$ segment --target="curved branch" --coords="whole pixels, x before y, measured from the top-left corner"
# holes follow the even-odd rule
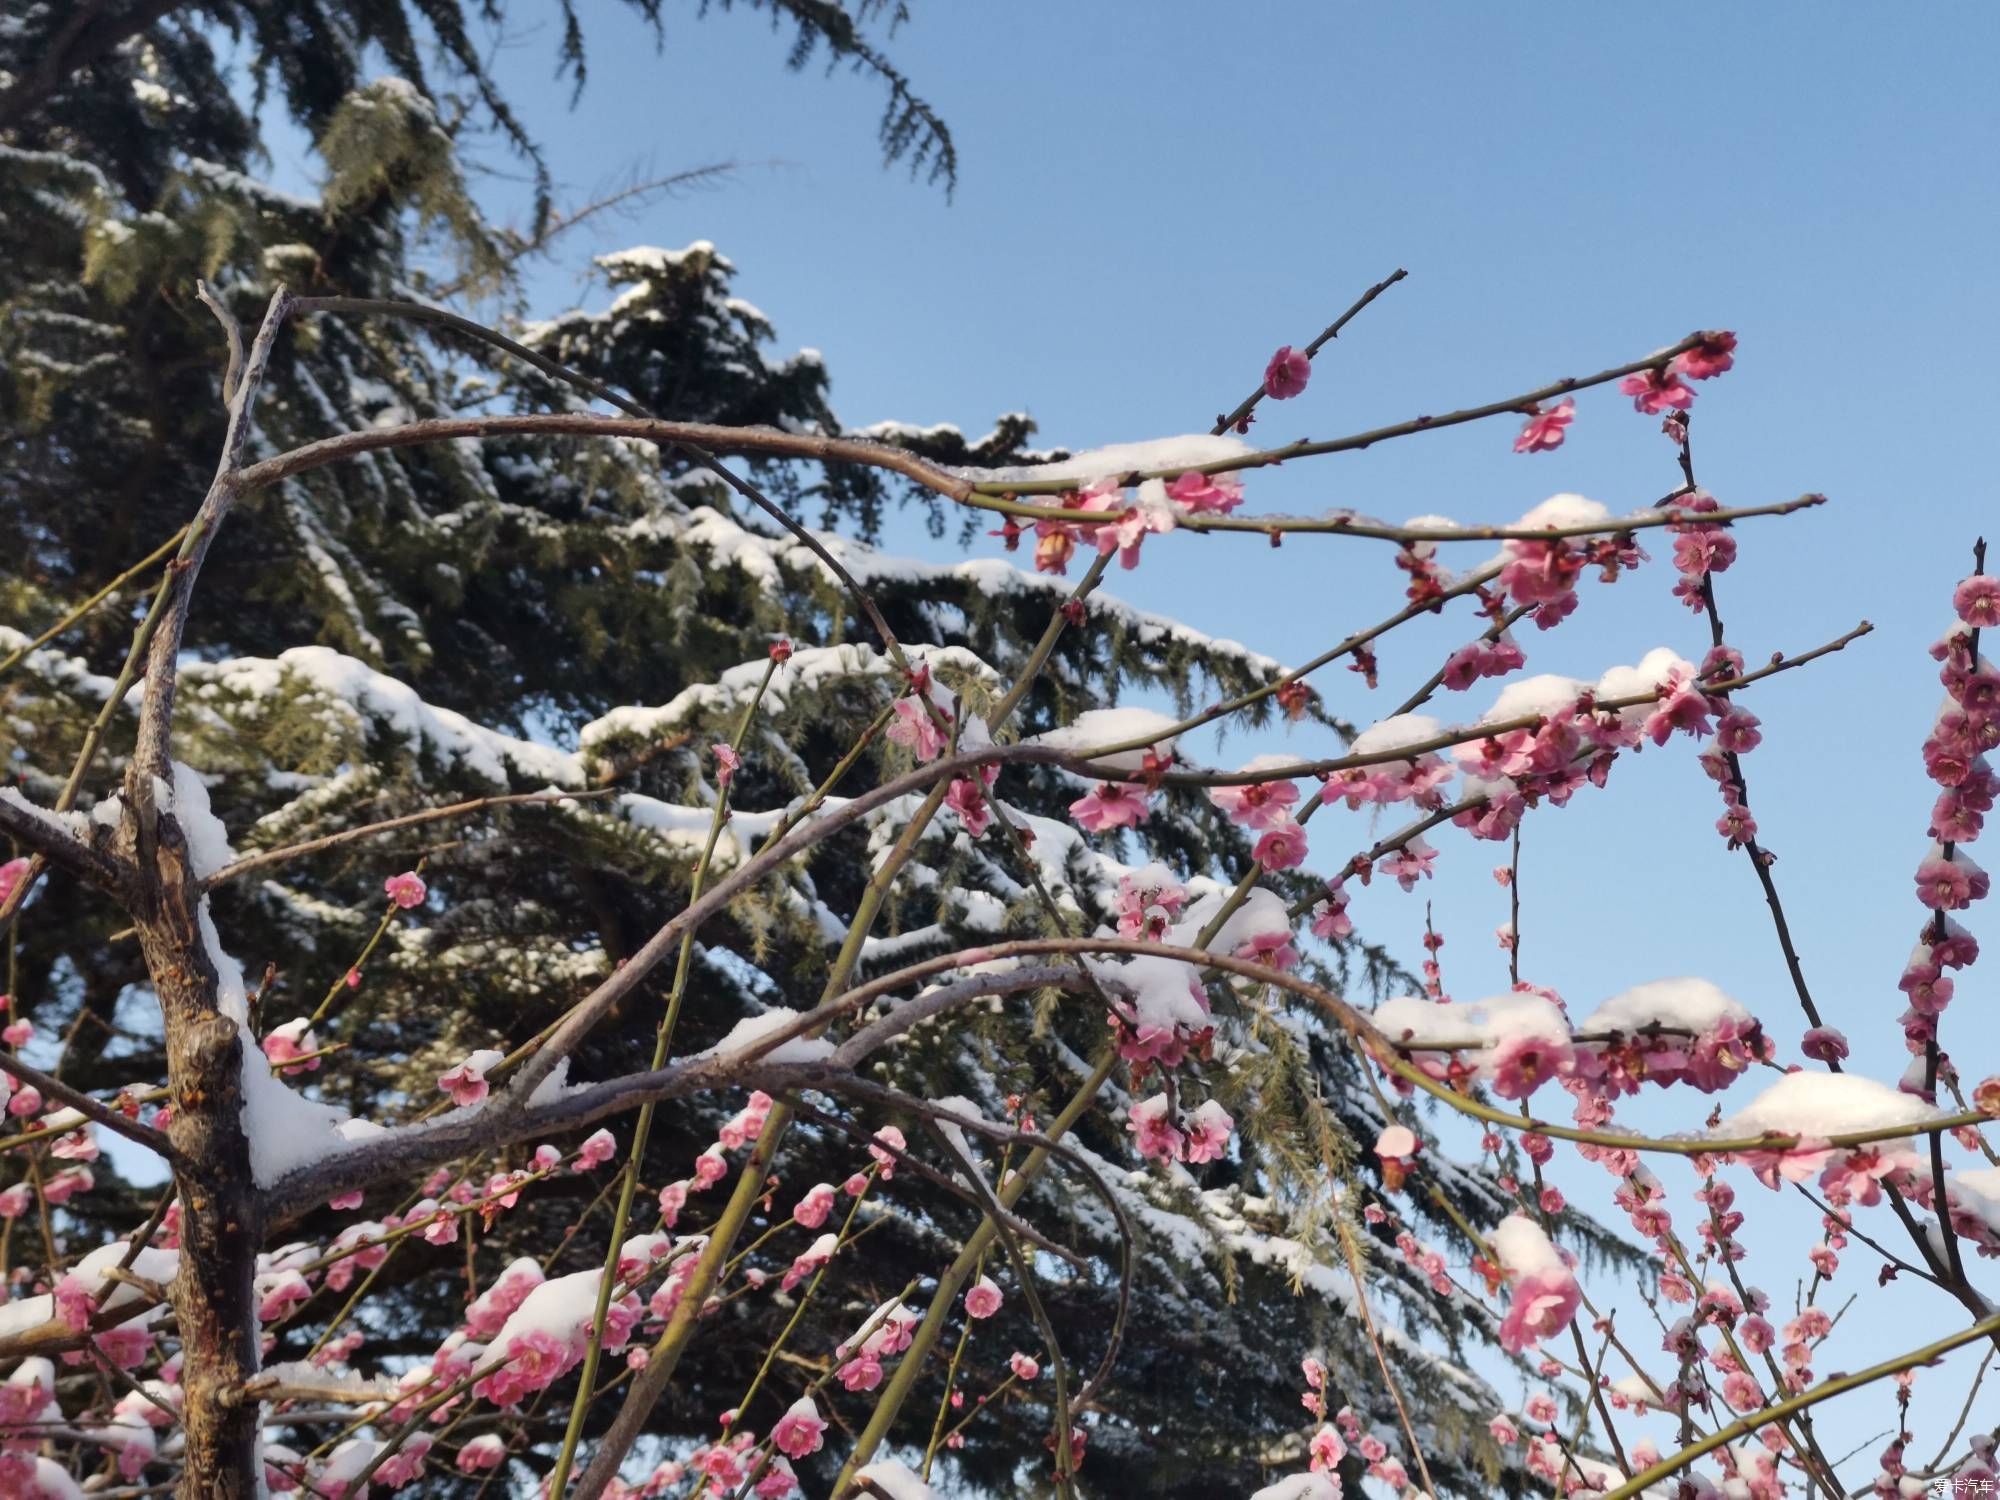
[[[614,795],[611,788],[571,792],[556,791],[488,796],[420,811],[277,848],[251,853],[214,872],[200,884],[205,891],[255,872],[373,836],[477,812],[491,807],[586,800]]]
[[[1103,512],[1028,503],[1002,498],[1016,492],[1063,493],[1075,488],[1075,480],[1025,481],[987,488],[902,450],[867,441],[779,431],[576,412],[430,419],[394,427],[335,434],[246,467],[239,474],[246,492],[363,454],[439,443],[507,436],[615,437],[716,453],[754,454],[803,461],[852,463],[895,472],[954,502],[1015,517],[1096,526],[1116,517]],[[1198,532],[1237,532],[1257,535],[1315,533],[1404,542],[1543,540],[1612,535],[1697,521],[1708,524],[1783,514],[1825,503],[1825,496],[1812,494],[1775,504],[1699,513],[1664,508],[1572,527],[1493,526],[1435,527],[1394,526],[1346,514],[1318,517],[1267,515],[1179,515],[1176,529]],[[1335,439],[1331,444],[1306,444],[1188,467],[1216,474],[1364,444]]]

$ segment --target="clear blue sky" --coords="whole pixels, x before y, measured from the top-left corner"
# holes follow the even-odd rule
[[[956,201],[874,163],[879,91],[866,79],[781,72],[787,42],[757,17],[670,7],[665,50],[615,5],[589,6],[590,84],[575,111],[553,73],[554,27],[517,34],[499,56],[503,83],[576,198],[636,165],[666,172],[728,159],[749,164],[732,183],[583,230],[535,281],[539,314],[606,295],[574,279],[589,254],[634,243],[717,242],[784,342],[825,350],[843,419],[985,424],[998,411],[1027,408],[1048,441],[1078,446],[1199,429],[1249,390],[1276,344],[1304,341],[1368,284],[1400,264],[1411,272],[1328,353],[1303,399],[1266,409],[1260,439],[1331,435],[1502,395],[1631,358],[1702,326],[1740,332],[1739,369],[1702,388],[1694,425],[1700,478],[1729,505],[1825,491],[1830,507],[1743,528],[1741,562],[1719,582],[1732,640],[1752,658],[1810,647],[1868,617],[1879,629],[1848,653],[1756,693],[1768,739],[1748,763],[1752,794],[1818,997],[1873,1075],[1892,1081],[1902,1066],[1895,979],[1920,920],[1910,886],[1931,796],[1916,751],[1941,692],[1926,654],[1981,527],[2000,532],[1991,454],[2000,93],[1992,87],[2000,14],[1987,7],[1245,7],[925,4],[889,50],[953,127],[963,162]],[[1749,869],[1710,829],[1720,807],[1685,746],[1617,770],[1610,791],[1532,819],[1525,834],[1525,970],[1583,1007],[1644,978],[1697,971],[1747,1001],[1791,1048],[1798,1015]],[[1615,392],[1592,393],[1558,454],[1514,457],[1511,423],[1480,425],[1251,478],[1251,507],[1502,521],[1565,489],[1630,509],[1676,482],[1669,444]],[[1383,543],[1172,538],[1115,587],[1125,597],[1293,661],[1391,610],[1402,582]],[[1706,633],[1667,593],[1673,578],[1656,539],[1654,565],[1611,589],[1587,584],[1580,616],[1551,636],[1525,635],[1531,669],[1586,675],[1662,643],[1698,658]],[[1450,988],[1465,999],[1505,987],[1493,849],[1449,837],[1434,890]],[[1917,1292],[1873,1300],[1831,1365],[1856,1366],[1944,1316]],[[1945,1036],[1975,1078],[1991,1068],[1991,930],[1989,961],[1963,981]],[[1384,705],[1470,632],[1463,618],[1384,650]],[[1359,908],[1375,936],[1416,948],[1420,905],[1370,897]],[[1773,1235],[1745,1268],[1788,1308],[1799,1264]],[[1359,723],[1377,715],[1357,678],[1336,670],[1321,686]],[[1876,1263],[1855,1245],[1838,1285],[1868,1294]],[[1868,1397],[1854,1440],[1886,1424],[1887,1402]],[[1327,863],[1368,837],[1351,819]],[[897,544],[939,549],[906,523]]]

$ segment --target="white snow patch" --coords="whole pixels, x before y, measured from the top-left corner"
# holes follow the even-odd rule
[[[968,468],[958,471],[977,482],[1063,480],[1084,484],[1144,472],[1173,474],[1229,461],[1255,451],[1237,437],[1200,433],[1110,445],[1083,452],[1055,463],[987,469]]]
[[[1707,979],[1689,977],[1661,979],[1638,984],[1603,1002],[1578,1028],[1592,1032],[1616,1031],[1633,1033],[1648,1025],[1680,1028],[1699,1034],[1712,1031],[1727,1019],[1747,1027],[1754,1020],[1749,1010]]]
[[[1437,1002],[1421,997],[1399,997],[1380,1004],[1372,1014],[1373,1025],[1391,1041],[1419,1048],[1448,1044],[1494,1046],[1519,1036],[1565,1043],[1571,1034],[1562,1012],[1551,1002],[1537,994],[1515,993],[1469,1002]]]
[[[1610,521],[1612,512],[1602,503],[1571,493],[1564,493],[1553,496],[1530,509],[1513,524],[1520,529],[1538,528],[1563,529],[1578,526],[1594,526]]]
[[[753,1050],[766,1038],[801,1019],[803,1012],[783,1007],[776,1007],[761,1014],[742,1018],[717,1045],[689,1056],[688,1061],[727,1058]],[[763,1053],[760,1060],[779,1064],[817,1062],[831,1056],[834,1050],[832,1042],[823,1037],[797,1036]]]
[[[1411,713],[1397,715],[1379,721],[1357,735],[1349,749],[1353,755],[1373,755],[1401,749],[1437,738],[1442,732],[1442,727],[1436,719],[1426,715]]]
[[[1590,685],[1577,679],[1555,674],[1540,674],[1507,684],[1497,696],[1492,706],[1481,717],[1481,723],[1492,723],[1534,716],[1552,717],[1572,707],[1581,696],[1591,691]]]
[[[1180,722],[1167,715],[1146,708],[1108,708],[1085,710],[1070,724],[1034,737],[1028,743],[1043,745],[1064,751],[1083,754],[1096,747],[1149,738],[1154,751],[1162,756],[1170,754],[1176,739],[1171,732]],[[1102,757],[1099,763],[1111,769],[1136,772],[1143,768],[1145,752],[1143,748]]]
[[[1922,1100],[1874,1080],[1854,1074],[1798,1073],[1789,1074],[1763,1090],[1747,1107],[1715,1127],[1714,1135],[1727,1138],[1772,1134],[1815,1137],[1919,1123],[1936,1117],[1938,1112]]]
[[[938,1492],[901,1463],[891,1460],[878,1460],[861,1469],[856,1476],[857,1481],[872,1485],[891,1500],[938,1500]]]

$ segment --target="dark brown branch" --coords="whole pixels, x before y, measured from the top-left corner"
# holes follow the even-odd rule
[[[341,1153],[282,1179],[266,1193],[266,1206],[274,1219],[286,1219],[342,1192],[426,1170],[473,1150],[494,1148],[544,1134],[576,1129],[653,1102],[738,1086],[760,1087],[773,1094],[818,1086],[847,1075],[853,1051],[823,1063],[784,1065],[767,1062],[766,1055],[786,1042],[862,1008],[876,998],[910,982],[909,975],[943,972],[934,962],[884,976],[836,998],[817,1011],[737,1052],[684,1059],[657,1070],[637,1073],[574,1089],[551,1103],[518,1107],[512,1103],[521,1086],[477,1109],[457,1111]],[[958,1004],[975,997],[1083,982],[1071,967],[1049,965],[978,975],[946,989]],[[907,1024],[913,1026],[935,1011],[927,1008],[912,1013]],[[898,1033],[871,1030],[878,1045]]]
[[[222,884],[274,866],[377,835],[475,813],[492,807],[588,800],[612,795],[610,788],[575,792],[541,792],[483,797],[411,813],[278,848],[256,852],[235,861],[207,877],[202,883],[203,890],[211,890]]]
[[[239,478],[245,492],[363,454],[447,442],[508,436],[616,437],[718,454],[753,454],[804,461],[853,463],[902,474],[942,497],[977,508],[1029,519],[1053,519],[1098,526],[1105,514],[1001,498],[1016,492],[1062,493],[1074,481],[1022,481],[994,491],[899,449],[864,441],[760,429],[570,412],[431,419],[388,428],[359,430],[321,439],[245,468]],[[1711,524],[1789,513],[1824,503],[1824,496],[1814,494],[1775,504],[1698,514],[1663,509],[1573,527],[1481,526],[1428,528],[1389,525],[1346,514],[1320,517],[1183,515],[1176,518],[1179,529],[1197,532],[1340,535],[1400,542],[1543,540],[1618,534],[1699,520]],[[1204,471],[1224,472],[1283,460],[1256,455],[1196,466]]]
[[[85,1118],[165,1159],[171,1165],[180,1165],[180,1156],[165,1134],[126,1116],[68,1084],[23,1062],[13,1053],[0,1052],[0,1069],[21,1083],[34,1087],[46,1098],[55,1099]]]
[[[0,795],[0,831],[46,861],[116,897],[124,892],[134,871],[112,854],[83,842],[39,812]]]

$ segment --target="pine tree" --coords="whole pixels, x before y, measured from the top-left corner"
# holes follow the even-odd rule
[[[596,799],[499,808],[280,867],[217,895],[217,924],[259,985],[259,1030],[318,1013],[317,1038],[342,1049],[299,1084],[366,1119],[403,1119],[435,1100],[435,1077],[473,1049],[524,1044],[684,903],[717,790],[708,746],[731,735],[777,640],[793,644],[754,718],[720,860],[741,860],[814,787],[905,686],[826,564],[687,457],[619,441],[504,438],[387,452],[283,481],[247,503],[208,565],[191,624],[177,755],[200,770],[213,806],[246,854],[454,801],[559,787]],[[280,195],[248,175],[257,140],[196,31],[158,24],[68,70],[0,144],[0,269],[9,443],[0,471],[1,659],[167,538],[203,491],[221,434],[219,359],[192,285],[206,275],[248,322],[276,284],[364,299],[422,296],[419,251],[448,249],[456,280],[504,284],[509,247],[467,191],[453,126],[417,71],[400,5],[330,11],[331,57],[276,23],[276,7],[216,5],[211,18],[248,29],[293,115],[316,130],[327,173],[317,201]],[[1486,1493],[1500,1460],[1483,1427],[1500,1403],[1463,1361],[1493,1330],[1463,1299],[1439,1296],[1381,1230],[1337,1217],[1325,1181],[1369,1177],[1381,1115],[1339,1035],[1276,995],[1217,978],[1211,1001],[1241,1029],[1241,1055],[1212,1081],[1245,1129],[1242,1159],[1174,1173],[1133,1171],[1119,1084],[1076,1140],[1140,1230],[1126,1350],[1093,1433],[1085,1481],[1097,1494],[1207,1495],[1301,1451],[1296,1359],[1317,1349],[1344,1400],[1388,1434],[1396,1418],[1359,1324],[1342,1231],[1372,1259],[1368,1290],[1400,1383],[1422,1408],[1432,1470],[1458,1493]],[[611,305],[520,327],[523,342],[671,419],[841,433],[818,359],[771,356],[775,330],[733,291],[734,265],[710,245],[602,256]],[[1113,927],[1127,850],[1067,824],[1076,778],[1052,767],[1012,771],[995,811],[1033,843],[943,818],[926,831],[860,955],[863,977],[993,937]],[[824,543],[867,586],[899,640],[970,711],[1003,692],[1070,593],[1066,583],[989,560],[921,565],[884,556],[864,540],[906,494],[871,468],[760,461],[748,471],[788,508],[838,528]],[[447,328],[383,318],[322,316],[297,324],[270,372],[253,457],[373,424],[435,415],[584,409],[578,392]],[[818,989],[875,861],[907,820],[893,804],[740,898],[700,935],[677,1053],[712,1045],[743,1018]],[[144,966],[101,902],[52,880],[15,927],[11,985],[23,1015],[68,1038],[65,1077],[104,1092],[160,1076]],[[1103,1012],[1054,991],[909,1038],[879,1071],[883,1082],[1000,1117],[1056,1110],[1102,1041]],[[1019,734],[1043,733],[1141,689],[1191,706],[1270,683],[1279,664],[1093,595],[1018,714]],[[369,1358],[428,1361],[465,1313],[467,1264],[480,1285],[579,1224],[564,1267],[593,1264],[608,1233],[599,1177],[564,1176],[477,1236],[476,1251],[408,1242],[378,1272],[365,1326]],[[132,624],[130,591],[6,667],[0,740],[21,790],[46,805],[100,708]],[[816,1307],[795,1348],[825,1350],[905,1281],[929,1276],[979,1219],[977,1208],[905,1173],[854,1283]],[[1047,1285],[1048,1310],[1089,1361],[1109,1340],[1119,1294],[1115,1224],[1075,1181],[1050,1176],[1023,1211],[1082,1260]],[[751,1297],[683,1369],[651,1428],[666,1446],[703,1441],[746,1386],[787,1308]],[[1194,899],[1215,902],[1252,863],[1245,838],[1199,794],[1173,792],[1150,840]],[[949,1461],[973,1488],[1017,1494],[1045,1484],[1046,1391],[972,1422]],[[1027,419],[1006,415],[977,440],[948,427],[862,430],[941,462],[992,467],[1035,461]],[[663,1111],[642,1176],[652,1190],[684,1176],[738,1101]],[[666,987],[658,977],[594,1034],[573,1071],[601,1077],[647,1052]],[[787,1188],[845,1176],[857,1148],[833,1123],[803,1121],[780,1163]],[[86,1249],[147,1198],[112,1174],[62,1214],[65,1243]],[[1358,989],[1410,982],[1387,955],[1353,941],[1307,957],[1308,971]],[[1490,1182],[1446,1166],[1437,1181],[1453,1212],[1478,1226],[1507,1211]],[[302,1357],[344,1299],[326,1290],[279,1333],[273,1360]],[[382,878],[421,859],[432,900],[384,921]],[[561,1413],[524,1425],[516,1486],[547,1470]],[[2,40],[17,79],[60,21],[47,7]],[[877,733],[837,792],[908,766],[907,751]],[[771,6],[844,56],[832,6]],[[114,785],[132,726],[118,715],[96,785]],[[1285,873],[1262,882],[1271,902],[1307,902],[1317,884]],[[995,1324],[1021,1349],[1040,1337],[1017,1298]],[[355,59],[372,43],[403,75],[364,84]],[[287,1232],[323,1244],[353,1217],[322,1213]],[[417,1184],[369,1199],[370,1216],[407,1209]],[[447,43],[470,87],[486,87],[469,53]],[[929,1417],[941,1387],[929,1377],[910,1408]],[[774,1241],[774,1272],[801,1247]]]

